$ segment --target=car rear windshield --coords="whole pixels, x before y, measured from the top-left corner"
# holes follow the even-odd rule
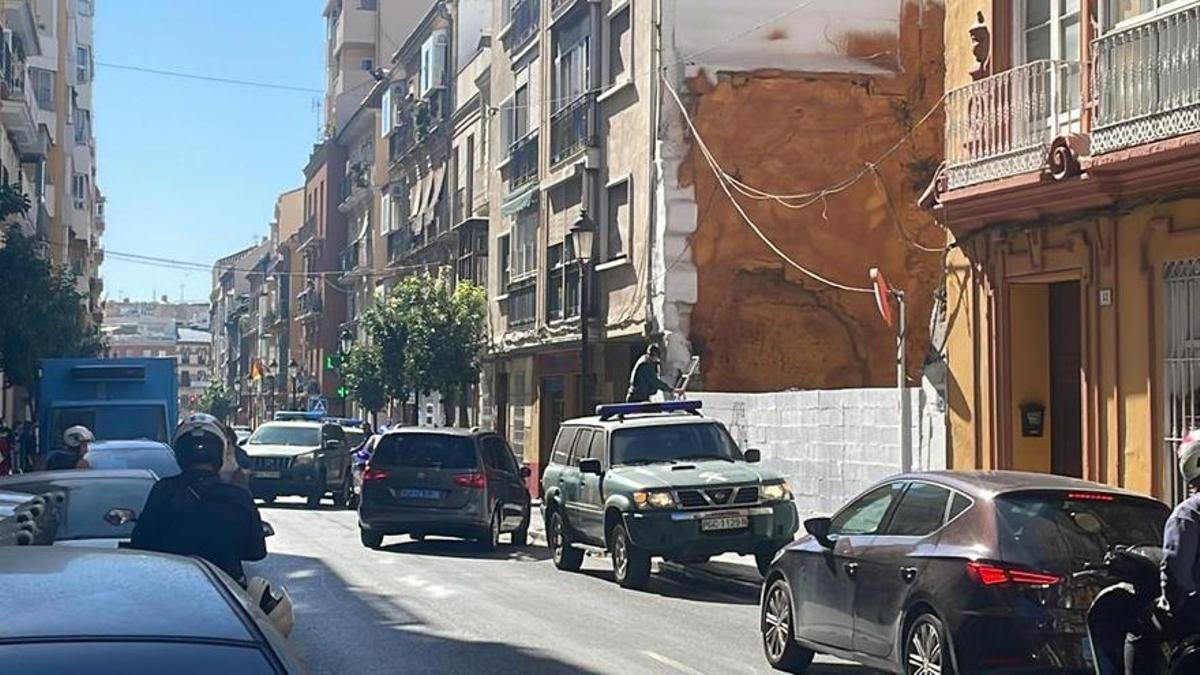
[[[474,441],[470,438],[446,434],[420,433],[422,434],[391,434],[383,436],[378,443],[371,461],[375,464],[398,467],[462,469],[476,468],[478,464]]]
[[[80,471],[80,478],[63,478],[51,480],[37,480],[37,473],[25,474],[34,477],[27,481],[6,481],[4,487],[5,491],[16,491],[36,495],[60,491],[65,493],[65,509],[58,512],[55,541],[65,541],[82,539],[126,539],[130,537],[134,526],[133,522],[114,526],[105,520],[105,516],[111,509],[129,509],[140,515],[154,482],[153,478],[89,478],[86,471]]]
[[[612,433],[612,461],[614,465],[712,459],[717,460],[730,460],[741,459],[742,455],[724,427],[711,421],[692,424],[671,424],[618,429]]]
[[[180,473],[180,469],[172,451],[166,447],[156,448],[137,448],[106,447],[90,449],[85,458],[90,468],[97,469],[146,469],[152,471],[160,478],[174,476]]]
[[[1099,561],[1113,545],[1160,544],[1169,509],[1163,504],[1152,500],[1100,492],[1083,492],[1040,491],[1005,494],[996,498],[995,505],[999,529],[1000,549],[1003,560],[1039,569],[1072,571],[1087,561]]]
[[[265,425],[258,428],[247,441],[245,445],[277,445],[311,447],[319,446],[320,428],[307,426],[283,426]]]

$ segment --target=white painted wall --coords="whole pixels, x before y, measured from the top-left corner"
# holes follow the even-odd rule
[[[724,421],[741,449],[756,448],[762,451],[764,466],[780,471],[790,482],[801,518],[832,514],[837,508],[879,480],[902,471],[899,438],[899,399],[895,389],[851,389],[831,391],[796,391],[756,394],[704,392],[689,393],[689,400],[703,400],[703,413]],[[932,386],[908,389],[913,413],[912,442],[914,471],[946,468],[945,412]]]

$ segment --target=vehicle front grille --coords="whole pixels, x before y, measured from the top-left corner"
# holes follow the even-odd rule
[[[754,504],[759,501],[759,486],[747,486],[739,489],[735,498],[734,503],[739,505]]]
[[[720,507],[737,505],[741,506],[757,504],[760,500],[759,487],[755,485],[738,487],[734,486],[728,486],[698,489],[682,489],[677,491],[678,500],[681,507],[687,509],[694,509]]]
[[[708,501],[699,490],[680,490],[678,494],[680,503],[685,508],[698,508],[708,506]]]
[[[251,457],[251,466],[253,471],[280,471],[289,468],[292,462],[292,458],[288,457]]]

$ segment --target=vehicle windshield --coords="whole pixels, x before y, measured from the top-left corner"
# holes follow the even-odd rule
[[[90,429],[98,441],[113,440],[149,440],[161,442],[169,442],[164,416],[165,412],[164,406],[120,404],[116,405],[56,407],[52,412],[52,427],[51,438],[61,439],[64,431],[72,426],[81,425]]]
[[[468,469],[477,468],[477,459],[474,442],[469,438],[446,434],[420,433],[422,434],[389,434],[380,438],[370,463],[388,466],[422,468]]]
[[[742,454],[723,426],[713,422],[661,425],[617,429],[612,434],[612,461],[614,465],[681,461],[688,460],[742,460]]]
[[[65,496],[64,508],[58,512],[55,542],[84,539],[127,539],[131,536],[134,525],[133,521],[116,527],[103,519],[111,509],[131,509],[137,514],[141,513],[148,495],[155,482],[151,477],[139,478],[91,478],[81,471],[81,476],[51,480],[39,479],[33,473],[30,480],[8,481],[0,482],[0,489],[38,495],[50,492],[63,492]]]
[[[320,429],[316,427],[300,426],[265,425],[258,428],[246,441],[246,445],[274,445],[316,447],[320,445]]]
[[[173,452],[167,447],[154,448],[107,446],[90,448],[85,458],[91,469],[145,469],[154,472],[158,477],[163,478],[179,474],[180,470]]]
[[[999,545],[1003,560],[1039,569],[1059,571],[1073,571],[1083,561],[1099,561],[1113,545],[1160,544],[1169,509],[1164,504],[1148,499],[1113,495],[1106,493],[1027,492],[1003,495],[994,500],[1000,535]]]

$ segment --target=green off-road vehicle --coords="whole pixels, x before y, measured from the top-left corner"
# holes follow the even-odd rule
[[[684,563],[702,562],[715,555],[730,552],[755,555],[760,571],[766,570],[778,550],[793,540],[799,522],[788,484],[780,475],[756,465],[760,458],[757,450],[740,451],[721,421],[700,415],[700,400],[598,406],[596,416],[564,421],[555,442],[551,459],[542,479],[543,507],[548,544],[558,569],[578,571],[587,549],[607,551],[612,557],[616,580],[624,587],[638,588],[648,583],[653,555]]]

